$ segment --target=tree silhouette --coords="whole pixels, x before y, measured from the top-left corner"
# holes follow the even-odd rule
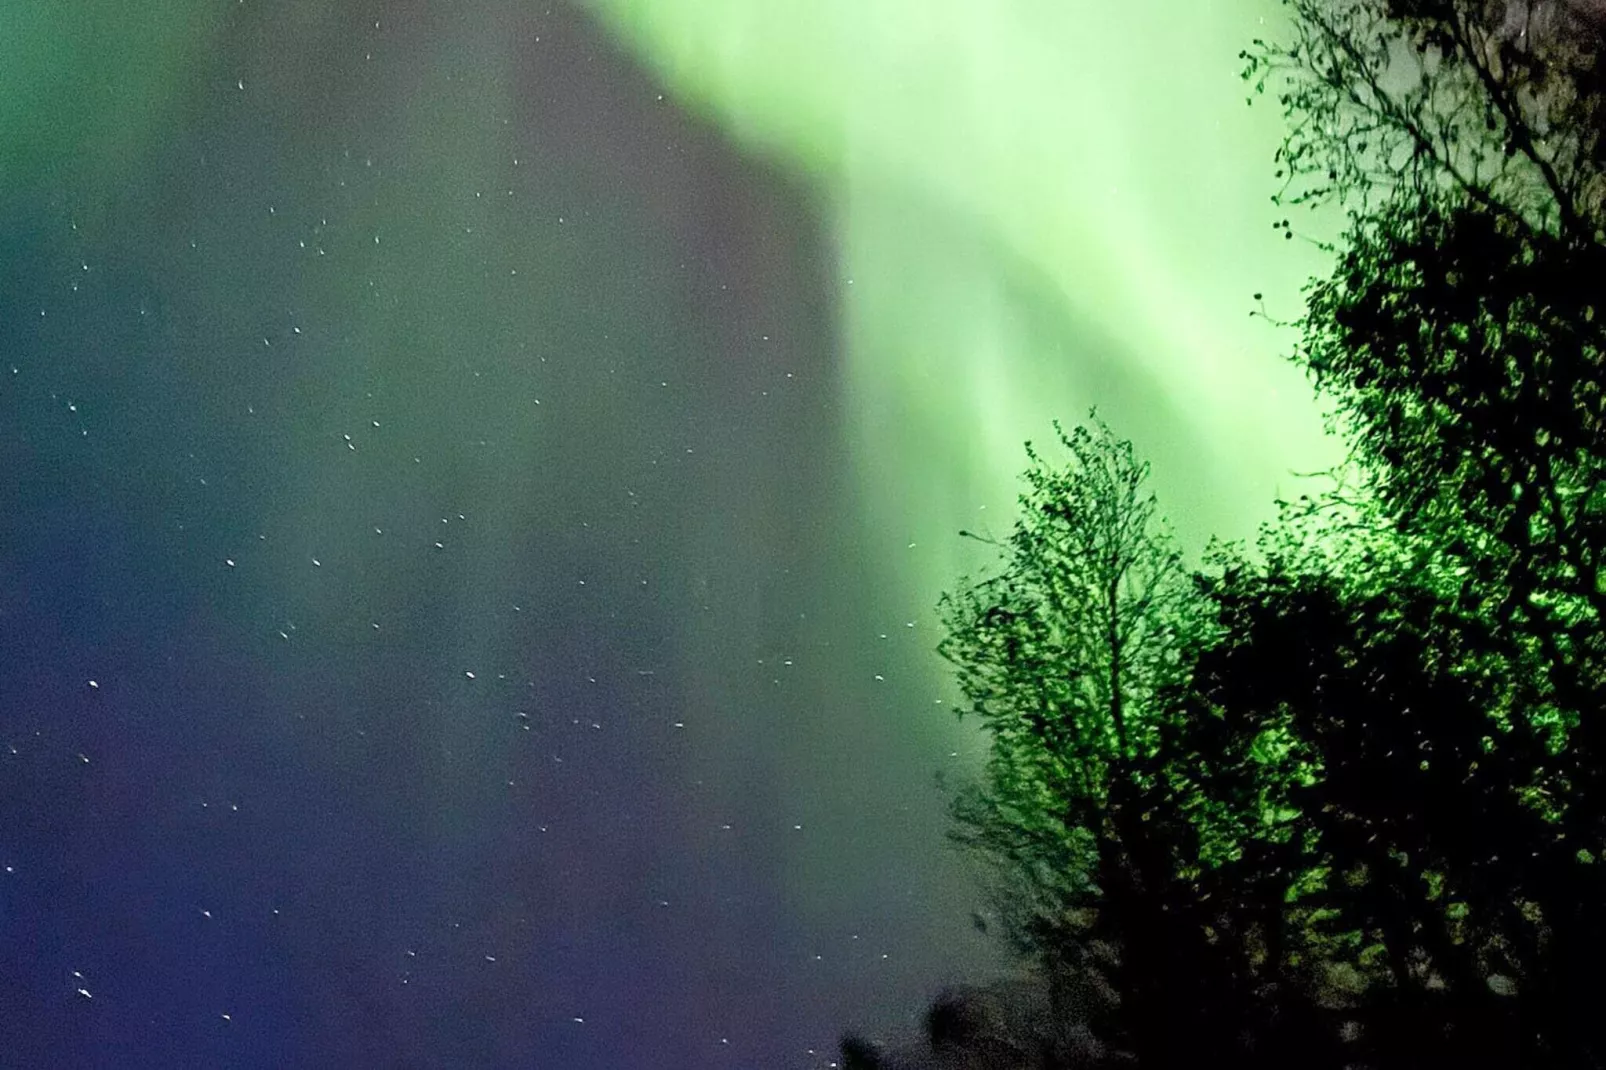
[[[1601,1065],[1588,996],[1606,940],[1597,909],[1606,890],[1598,858],[1606,841],[1606,624],[1606,442],[1603,197],[1606,156],[1606,7],[1592,1],[1489,4],[1460,0],[1291,0],[1297,23],[1290,48],[1256,42],[1244,74],[1260,87],[1275,79],[1293,130],[1281,153],[1290,201],[1334,199],[1350,206],[1350,223],[1332,276],[1311,286],[1296,359],[1338,406],[1363,485],[1355,498],[1329,500],[1416,549],[1417,562],[1403,571],[1350,567],[1350,592],[1326,610],[1348,602],[1390,668],[1386,690],[1351,694],[1378,711],[1355,727],[1318,716],[1299,730],[1326,762],[1322,805],[1303,804],[1328,842],[1367,862],[1368,896],[1384,896],[1376,875],[1430,886],[1457,913],[1448,927],[1406,911],[1404,884],[1393,892],[1396,932],[1372,946],[1390,947],[1397,992],[1402,960],[1431,961],[1440,1003],[1456,1003],[1465,1027],[1499,1020],[1484,1003],[1490,974],[1513,998],[1524,1065]],[[1387,765],[1411,750],[1405,727],[1419,736],[1420,768]],[[1366,909],[1374,936],[1387,918],[1382,899]],[[1393,851],[1397,873],[1377,862],[1378,849]],[[1299,627],[1318,628],[1307,601]],[[1365,797],[1368,780],[1390,788]],[[1431,651],[1430,672],[1414,668]]]
[[[1606,200],[1606,64],[1606,6],[1594,0],[1283,0],[1291,16],[1291,41],[1256,40],[1242,53],[1244,78],[1258,95],[1271,86],[1290,126],[1278,155],[1279,205],[1344,203],[1361,218],[1395,200],[1407,203],[1448,195],[1532,230],[1556,233],[1571,241],[1601,243]]]
[[[1186,684],[1189,651],[1215,643],[1210,604],[1192,584],[1143,484],[1149,470],[1093,413],[1095,428],[1057,429],[1071,459],[1052,468],[1028,445],[1027,490],[999,572],[941,600],[948,636],[939,649],[956,666],[962,691],[993,739],[984,782],[970,784],[954,799],[955,839],[993,863],[996,904],[1013,945],[1067,985],[1097,977],[1118,993],[1119,1007],[1103,1039],[1149,1066],[1192,1065],[1202,1050],[1236,1053],[1255,1013],[1247,951],[1221,907],[1231,907],[1205,873],[1239,849],[1247,827],[1261,824],[1260,805],[1242,796],[1207,798],[1198,781],[1180,774],[1174,741],[1183,735],[1177,709],[1162,699]]]
[[[1542,804],[1549,753],[1542,731],[1515,711],[1528,661],[1482,620],[1458,612],[1444,573],[1420,547],[1389,546],[1385,528],[1366,545],[1328,533],[1321,548],[1287,526],[1262,538],[1263,564],[1218,547],[1219,575],[1199,579],[1219,608],[1227,641],[1201,653],[1181,704],[1176,768],[1205,798],[1253,798],[1264,807],[1260,828],[1247,827],[1243,852],[1210,874],[1220,893],[1246,918],[1263,953],[1255,969],[1267,982],[1321,999],[1320,987],[1343,975],[1360,986],[1347,1015],[1359,1026],[1347,1057],[1371,1066],[1470,1065],[1517,1048],[1511,992],[1520,971],[1507,941],[1522,932],[1521,902],[1509,898],[1534,846],[1555,837]],[[1243,751],[1250,740],[1275,743],[1282,755],[1222,780],[1221,756]],[[1331,1042],[1318,1030],[1303,1043]]]
[[[1242,1067],[1606,1067],[1596,993],[1606,933],[1606,309],[1606,2],[1595,0],[1284,0],[1295,20],[1289,44],[1258,42],[1241,56],[1257,92],[1273,85],[1291,128],[1278,156],[1281,205],[1337,203],[1349,211],[1332,275],[1310,285],[1294,358],[1338,409],[1331,425],[1352,447],[1331,491],[1280,505],[1255,554],[1213,542],[1204,569],[1188,577],[1141,486],[1148,472],[1102,423],[1060,436],[1071,463],[1053,470],[1035,454],[1002,571],[943,599],[947,656],[993,743],[983,777],[954,798],[955,839],[989,862],[1004,937],[1039,968],[1050,991],[1109,991],[1089,1026],[1101,1045],[1149,1070],[1212,1063]],[[925,1066],[1079,1066],[1046,1054],[979,1054],[933,1032]]]
[[[1601,314],[1606,257],[1601,238],[1602,119],[1600,10],[1537,4],[1524,18],[1550,11],[1550,34],[1504,39],[1490,42],[1470,4],[1423,2],[1389,9],[1406,12],[1394,27],[1441,51],[1483,96],[1478,108],[1495,115],[1509,169],[1462,169],[1477,182],[1415,182],[1372,211],[1356,213],[1333,275],[1311,288],[1297,359],[1346,417],[1366,496],[1378,502],[1376,521],[1428,546],[1452,581],[1437,588],[1456,644],[1504,667],[1498,706],[1506,731],[1491,738],[1510,759],[1502,773],[1547,823],[1458,801],[1465,812],[1439,814],[1430,832],[1442,844],[1469,827],[1492,848],[1480,863],[1463,853],[1444,858],[1445,876],[1479,891],[1464,905],[1507,961],[1524,1030],[1524,1056],[1535,1065],[1600,1065],[1587,1002],[1606,939],[1597,908],[1606,889],[1598,861],[1606,839],[1606,588],[1601,557],[1606,548],[1606,327]],[[1426,155],[1444,176],[1455,158],[1445,141]],[[1442,754],[1453,721],[1427,733]],[[1475,993],[1470,972],[1446,987]],[[1340,192],[1366,194],[1364,176]]]
[[[957,986],[944,989],[934,1000],[926,1014],[922,1034],[909,1043],[885,1049],[853,1033],[843,1038],[841,1046],[843,1070],[1054,1070],[1065,1066],[1082,1070],[1116,1070],[1133,1065],[1131,1054],[1113,1051],[1100,1042],[1086,1023],[1097,1015],[1096,1005],[1103,998],[1094,992],[1077,993],[1081,1002],[1065,1004],[1037,977],[1023,976],[984,986]]]

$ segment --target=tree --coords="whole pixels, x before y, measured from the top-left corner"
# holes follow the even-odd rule
[[[1291,131],[1279,153],[1280,205],[1338,203],[1349,211],[1332,276],[1311,284],[1295,357],[1337,406],[1360,486],[1289,504],[1262,536],[1260,561],[1218,543],[1190,584],[1140,488],[1147,471],[1104,427],[1061,436],[1073,463],[1051,472],[1036,455],[1003,571],[944,600],[949,636],[942,649],[994,741],[984,778],[955,799],[956,838],[993,862],[1006,935],[1054,976],[1108,977],[1120,1005],[1108,1038],[1152,1069],[1212,1061],[1245,1066],[1606,1065],[1591,995],[1606,945],[1606,595],[1606,323],[1606,2],[1579,0],[1284,0],[1294,17],[1291,43],[1254,42],[1243,74],[1260,91],[1275,83]]]
[[[1501,1064],[1538,1050],[1524,1045],[1512,989],[1528,982],[1530,856],[1558,837],[1546,799],[1557,786],[1546,733],[1525,713],[1526,681],[1538,668],[1534,659],[1479,617],[1457,608],[1455,578],[1426,543],[1401,540],[1384,525],[1300,524],[1312,514],[1286,508],[1280,525],[1261,536],[1262,562],[1218,545],[1210,554],[1220,572],[1198,578],[1219,610],[1224,641],[1201,653],[1179,704],[1176,768],[1205,798],[1258,797],[1265,819],[1240,833],[1244,851],[1212,872],[1212,881],[1254,929],[1264,953],[1256,972],[1282,986],[1303,974],[1308,986],[1346,975],[1359,985],[1348,1014],[1358,1025],[1348,1056],[1370,1067]],[[1223,786],[1222,759],[1258,743],[1282,751]]]
[[[1332,278],[1313,288],[1299,358],[1351,421],[1356,461],[1391,525],[1429,539],[1458,574],[1458,604],[1532,649],[1544,664],[1531,714],[1567,731],[1570,803],[1563,820],[1573,841],[1584,847],[1606,836],[1606,636],[1606,322],[1597,310],[1606,273],[1606,252],[1595,246],[1570,246],[1549,234],[1524,232],[1476,207],[1445,206],[1383,216],[1343,255]]]
[[[1463,902],[1512,972],[1529,1060],[1557,1065],[1600,1065],[1586,995],[1606,941],[1597,906],[1606,889],[1599,860],[1606,840],[1606,448],[1606,325],[1603,321],[1606,89],[1602,53],[1606,11],[1599,3],[1474,3],[1469,0],[1293,0],[1296,36],[1288,48],[1256,42],[1245,77],[1280,80],[1293,131],[1281,154],[1288,202],[1338,200],[1350,207],[1350,223],[1332,276],[1311,286],[1296,356],[1345,417],[1371,518],[1434,560],[1435,582],[1372,607],[1414,621],[1446,665],[1472,656],[1502,689],[1482,696],[1504,727],[1489,739],[1527,810],[1492,810],[1493,786],[1440,786],[1435,797],[1460,799],[1458,810],[1430,816],[1398,799],[1378,838],[1421,861],[1474,817],[1492,850],[1448,854],[1432,863],[1439,878],[1481,890],[1482,907]],[[1463,717],[1437,717],[1423,730],[1425,743],[1453,756],[1475,702]],[[1441,946],[1436,959],[1466,1000],[1481,998],[1473,972],[1448,965],[1461,951]],[[1371,717],[1367,731],[1385,737],[1399,719]]]
[[[1291,13],[1292,40],[1283,43],[1258,39],[1243,54],[1243,77],[1260,94],[1271,84],[1289,122],[1289,133],[1278,155],[1281,204],[1344,203],[1363,219],[1381,205],[1449,195],[1529,230],[1556,234],[1568,242],[1601,244],[1606,216],[1606,73],[1601,45],[1606,41],[1606,6],[1595,0],[1283,0]]]
[[[1468,586],[1507,588],[1491,608],[1510,624],[1534,629],[1560,670],[1578,677],[1556,683],[1575,703],[1591,691],[1602,655],[1586,622],[1606,620],[1606,580],[1600,550],[1606,539],[1606,312],[1600,308],[1606,274],[1606,184],[1606,3],[1586,0],[1287,0],[1295,15],[1294,40],[1286,46],[1257,41],[1244,73],[1261,90],[1274,79],[1292,131],[1279,153],[1287,202],[1337,200],[1351,207],[1351,223],[1332,276],[1309,287],[1303,342],[1293,357],[1338,404],[1369,486],[1402,529],[1431,527],[1469,569]]]
[[[956,666],[968,713],[980,718],[993,740],[983,782],[971,784],[954,799],[955,838],[993,864],[997,905],[1014,947],[1047,965],[1051,977],[1107,976],[1120,997],[1122,1026],[1110,1042],[1132,1049],[1145,1066],[1191,1065],[1201,1046],[1224,1051],[1232,1046],[1245,1011],[1231,1006],[1241,981],[1240,953],[1211,938],[1201,919],[1199,873],[1214,845],[1202,819],[1191,818],[1164,761],[1175,715],[1159,699],[1187,679],[1186,650],[1209,642],[1208,604],[1198,596],[1144,485],[1149,468],[1135,459],[1130,441],[1118,441],[1093,412],[1096,428],[1056,429],[1071,458],[1063,468],[1049,467],[1028,443],[1027,490],[999,572],[941,600],[948,635],[938,650]]]
[[[939,604],[948,633],[938,651],[958,669],[958,682],[970,705],[959,713],[977,715],[996,739],[988,806],[1012,811],[1011,826],[1038,830],[1045,817],[1053,831],[1100,828],[1112,802],[1156,748],[1160,723],[1152,696],[1178,674],[1180,640],[1202,620],[1170,537],[1156,526],[1154,497],[1141,494],[1149,465],[1136,462],[1130,442],[1118,442],[1101,421],[1097,433],[1080,426],[1070,436],[1054,424],[1073,460],[1061,470],[1048,467],[1028,442],[1028,490],[1020,499],[1022,515],[1006,545],[1004,569],[942,598]],[[1072,837],[1063,850],[1084,876],[1095,867],[1087,837]],[[973,811],[965,810],[960,824],[973,827]]]
[[[941,991],[926,1013],[922,1035],[911,1043],[885,1049],[854,1033],[843,1037],[840,1046],[844,1070],[1083,1070],[1115,1070],[1132,1066],[1131,1056],[1110,1050],[1098,1041],[1086,1024],[1097,1017],[1100,997],[1092,992],[1081,993],[1082,1000],[1069,1006],[1057,1000],[1040,978],[1024,976],[981,986],[955,986]]]

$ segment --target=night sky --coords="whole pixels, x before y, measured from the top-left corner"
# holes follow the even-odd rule
[[[1275,114],[1245,108],[1234,57],[1274,5],[922,0],[607,0],[593,3],[67,0],[6,8],[0,26],[0,1067],[279,1067],[796,1068],[829,1066],[843,1028],[896,1034],[943,983],[999,976],[1008,963],[969,919],[983,904],[964,859],[950,849],[936,772],[975,773],[983,743],[953,716],[933,607],[940,592],[988,559],[958,528],[1007,532],[1024,449],[1093,405],[1155,462],[1154,484],[1186,545],[1250,535],[1301,471],[1338,459],[1279,333],[1248,315],[1254,290],[1285,315],[1319,259],[1270,230]]]

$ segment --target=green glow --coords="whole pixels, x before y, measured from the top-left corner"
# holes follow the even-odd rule
[[[1281,131],[1274,108],[1246,109],[1235,56],[1276,0],[1126,0],[587,0],[590,8],[659,77],[676,103],[699,110],[745,146],[814,181],[837,246],[843,383],[870,567],[848,570],[888,581],[843,601],[879,614],[887,632],[918,616],[929,648],[937,594],[989,553],[953,532],[1007,529],[1028,439],[1051,442],[1050,418],[1076,422],[1091,404],[1156,463],[1154,486],[1189,548],[1211,533],[1250,536],[1289,470],[1336,461],[1303,378],[1277,356],[1288,340],[1247,315],[1253,291],[1286,318],[1319,257],[1271,231],[1271,154]],[[63,192],[87,243],[119,189],[194,121],[215,122],[241,160],[272,146],[286,162],[283,176],[245,174],[227,201],[191,194],[181,226],[199,251],[161,285],[187,289],[223,323],[251,322],[260,289],[309,325],[263,495],[261,529],[299,568],[276,571],[248,618],[298,621],[306,634],[367,633],[345,590],[305,563],[335,542],[355,572],[381,566],[388,544],[369,535],[375,516],[411,516],[421,507],[413,483],[395,478],[361,437],[362,491],[330,457],[379,380],[387,423],[430,463],[427,485],[491,530],[517,530],[531,501],[581,501],[599,474],[576,443],[603,420],[625,441],[666,414],[600,394],[561,395],[559,372],[539,422],[496,407],[475,428],[523,466],[443,468],[463,423],[441,415],[442,399],[469,397],[440,355],[497,352],[513,337],[587,360],[672,366],[696,336],[657,330],[671,297],[638,298],[618,264],[674,262],[671,249],[640,256],[640,242],[669,239],[626,194],[583,199],[604,206],[572,244],[533,224],[563,216],[581,177],[561,155],[522,164],[542,176],[516,199],[486,196],[522,144],[511,119],[521,61],[506,4],[439,21],[416,50],[332,79],[332,101],[358,121],[293,111],[350,9],[318,0],[276,5],[62,0],[62,5],[12,3],[0,14],[0,201]],[[708,749],[684,774],[745,792],[758,737],[790,757],[776,793],[810,827],[844,827],[838,781],[843,722],[882,702],[912,714],[883,729],[899,746],[854,754],[853,779],[872,769],[896,787],[911,782],[910,736],[938,755],[960,740],[947,716],[917,716],[950,675],[932,655],[928,677],[871,682],[889,656],[840,628],[811,647],[835,651],[817,679],[820,715],[780,736],[758,719],[740,746]],[[439,589],[402,584],[375,593],[372,616],[404,620],[421,593],[458,600],[460,624],[436,642],[455,665],[486,663],[512,646],[512,626],[482,608],[501,603],[514,543],[465,539]],[[925,879],[885,868],[886,840],[801,837],[785,847],[804,920],[853,918],[877,881]],[[686,708],[728,710],[743,684],[712,656],[741,624],[690,617],[682,642]],[[715,499],[761,521],[733,524],[717,512],[694,538],[729,540],[741,579],[778,566],[756,491],[722,486]],[[245,219],[274,203],[284,243],[240,239]],[[328,214],[330,256],[299,255],[289,239]],[[443,723],[467,761],[489,760],[494,738]],[[439,842],[465,840],[475,809],[443,806]],[[521,382],[517,359],[486,357],[486,382]],[[337,178],[362,191],[343,208]],[[342,156],[350,139],[376,166]],[[443,683],[438,710],[462,700]]]
[[[171,129],[172,105],[196,80],[194,72],[206,69],[203,57],[223,25],[226,9],[197,0],[165,0],[134,6],[114,0],[67,0],[60,4],[7,4],[0,8],[0,204],[30,184],[82,180],[87,189],[126,173],[143,152]]]
[[[1146,0],[1117,5],[1061,0],[592,0],[591,7],[684,98],[754,149],[814,177],[828,197],[837,230],[848,395],[867,527],[924,605],[976,556],[951,533],[961,527],[1006,531],[1027,438],[1046,439],[1053,416],[1075,422],[1092,403],[1155,463],[1154,485],[1191,553],[1212,533],[1246,538],[1295,482],[1288,474],[1339,460],[1302,375],[1279,357],[1289,338],[1248,315],[1256,291],[1275,315],[1293,316],[1300,284],[1323,264],[1310,245],[1283,242],[1273,231],[1271,157],[1282,130],[1274,107],[1246,108],[1236,54],[1277,8],[1270,0],[1183,4]]]

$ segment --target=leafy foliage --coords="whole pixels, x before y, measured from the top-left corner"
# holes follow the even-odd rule
[[[1099,1042],[1151,1069],[1210,1063],[1248,1067],[1606,1066],[1595,993],[1606,943],[1606,363],[1606,1],[1590,0],[1284,0],[1294,19],[1290,44],[1258,42],[1241,56],[1256,91],[1273,87],[1292,125],[1279,155],[1280,204],[1342,203],[1350,213],[1331,277],[1310,284],[1295,358],[1336,404],[1351,456],[1328,493],[1285,503],[1251,555],[1213,542],[1203,571],[1187,577],[1142,485],[1148,470],[1104,425],[1059,434],[1071,463],[1055,470],[1029,449],[1028,489],[1000,571],[943,599],[947,656],[994,743],[984,777],[954,799],[955,837],[991,863],[1007,938],[1054,979],[1097,979],[1115,994]]]
[[[1606,619],[1606,396],[1606,322],[1598,311],[1606,269],[1606,250],[1521,230],[1473,206],[1422,204],[1413,211],[1391,210],[1357,233],[1332,277],[1312,289],[1300,359],[1351,419],[1357,452],[1372,488],[1398,527],[1429,532],[1462,572],[1461,599],[1540,646],[1548,657],[1556,700],[1577,710],[1606,682],[1602,624]],[[1598,760],[1606,755],[1591,723],[1576,742]]]
[[[1218,606],[1230,640],[1202,653],[1185,697],[1180,765],[1208,799],[1238,798],[1264,805],[1260,823],[1242,828],[1243,852],[1211,876],[1266,950],[1257,970],[1269,981],[1286,982],[1304,963],[1318,963],[1325,978],[1340,971],[1370,987],[1354,1017],[1366,1027],[1361,1046],[1371,1065],[1413,1065],[1409,1057],[1492,1050],[1488,1027],[1511,1013],[1485,984],[1497,970],[1514,968],[1500,953],[1500,936],[1516,929],[1505,893],[1548,828],[1531,795],[1548,751],[1526,720],[1501,718],[1517,659],[1479,620],[1460,618],[1431,576],[1373,566],[1361,574],[1308,571],[1273,553],[1263,566],[1241,560],[1203,582]],[[1237,782],[1222,778],[1210,756],[1230,753],[1270,732],[1286,742],[1283,762],[1262,762]]]
[[[1606,99],[1602,44],[1606,37],[1606,5],[1545,0],[1283,0],[1293,17],[1291,42],[1256,41],[1242,55],[1244,78],[1258,95],[1271,87],[1291,126],[1278,158],[1282,204],[1346,203],[1362,218],[1383,204],[1449,195],[1530,228],[1600,243],[1606,203]]]
[[[997,574],[964,587],[939,603],[949,635],[938,650],[956,666],[969,713],[979,717],[994,739],[984,786],[974,785],[955,802],[959,841],[984,850],[1018,877],[1010,905],[1024,895],[1042,911],[1056,912],[1083,903],[1096,887],[1099,833],[1109,816],[1112,788],[1136,778],[1158,750],[1161,713],[1153,701],[1158,690],[1179,680],[1178,637],[1195,631],[1204,621],[1175,547],[1155,522],[1155,500],[1142,492],[1148,468],[1100,422],[1096,431],[1080,426],[1068,435],[1055,425],[1072,461],[1059,470],[1046,465],[1028,443],[1028,490],[1021,496],[1021,517],[1005,545],[1006,564]]]
[[[1295,761],[1285,729],[1274,724],[1210,734],[1219,722],[1183,723],[1191,712],[1175,701],[1191,677],[1190,653],[1223,641],[1208,598],[1188,576],[1143,484],[1149,469],[1101,422],[1059,436],[1071,460],[1053,469],[1032,449],[1020,519],[1006,544],[1002,570],[942,600],[949,635],[940,649],[957,666],[962,689],[993,738],[984,782],[971,785],[955,799],[956,840],[987,856],[999,876],[997,904],[1015,949],[1034,955],[1051,978],[1103,977],[1120,995],[1120,1009],[1102,1040],[1154,1067],[1193,1059],[1200,1047],[1243,1056],[1240,1036],[1265,1009],[1249,987],[1259,982],[1246,941],[1281,928],[1262,912],[1237,909],[1247,885],[1223,895],[1233,881],[1252,880],[1261,900],[1280,908],[1295,874],[1261,864],[1284,840],[1288,770]]]

